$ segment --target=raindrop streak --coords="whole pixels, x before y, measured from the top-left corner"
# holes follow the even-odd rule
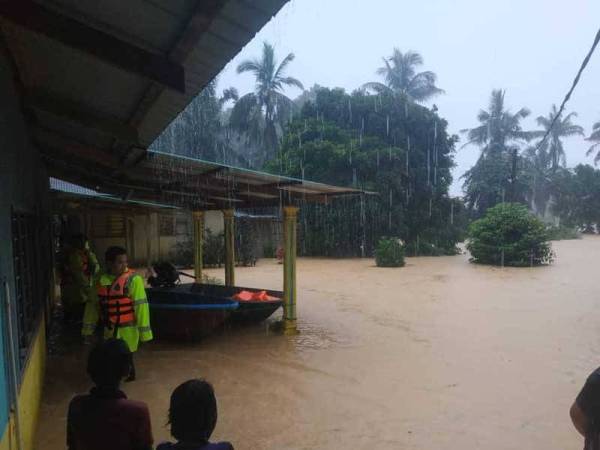
[[[362,146],[362,141],[364,130],[364,116],[361,121],[361,128],[359,136],[359,146],[363,147]]]
[[[389,115],[387,115],[386,120],[386,136],[390,137],[389,136],[389,128],[390,124]]]
[[[357,169],[355,168],[353,168],[353,187],[356,187],[357,185]]]
[[[393,196],[392,191],[390,188],[389,195],[389,208],[388,227],[390,231],[392,227],[392,214]]]
[[[434,121],[434,138],[433,147],[434,167],[434,180],[433,182],[435,186],[437,183],[437,165],[438,159],[436,141],[437,143],[437,121]]]
[[[352,113],[351,102],[349,98],[348,100],[348,104],[349,116],[349,120],[351,124],[352,121]]]
[[[392,159],[392,147],[390,144],[389,148],[389,152],[388,150],[389,156],[389,161],[393,160]]]
[[[365,224],[366,220],[366,216],[364,200],[364,194],[361,194],[360,198],[361,218],[362,237],[361,248],[361,257],[365,259],[366,235],[366,228]]]
[[[377,166],[379,169],[380,161],[380,156],[379,149],[376,150],[376,156]]]
[[[455,202],[451,201],[450,210],[450,224],[453,225],[454,223],[454,203]]]

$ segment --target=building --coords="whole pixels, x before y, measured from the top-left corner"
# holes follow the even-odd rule
[[[104,179],[110,185],[106,192],[127,195],[127,173],[145,157],[147,147],[190,101],[287,1],[283,0],[197,0],[138,2],[107,0],[100,2],[22,0],[0,3],[0,144],[2,155],[0,162],[0,359],[0,449],[32,449],[42,388],[46,350],[45,338],[51,300],[52,256],[49,174],[93,189],[96,182]]]

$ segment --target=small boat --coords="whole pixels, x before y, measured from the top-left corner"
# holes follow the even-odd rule
[[[233,311],[237,309],[240,304],[230,298],[198,292],[194,283],[187,283],[171,286],[155,287],[147,289],[147,294],[150,310],[152,327],[157,339],[190,340],[196,340],[206,337],[223,325]]]

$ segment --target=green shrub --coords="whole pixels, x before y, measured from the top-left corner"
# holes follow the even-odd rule
[[[552,263],[553,255],[549,241],[549,236],[545,226],[539,219],[529,212],[524,205],[515,203],[502,203],[488,209],[484,217],[472,223],[469,228],[469,240],[467,247],[471,254],[471,261],[483,264],[515,266],[529,266]]]
[[[404,266],[404,248],[401,244],[398,238],[388,237],[390,238],[384,237],[378,241],[375,253],[376,265],[379,267],[399,267]]]
[[[203,267],[221,267],[224,260],[224,236],[222,232],[214,234],[209,228],[205,229],[203,244]],[[170,256],[170,262],[180,267],[192,267],[194,263],[194,243],[193,238],[188,238],[175,244]]]
[[[549,240],[564,240],[581,239],[581,235],[575,227],[569,227],[562,225],[558,226],[548,226],[547,229],[549,237]]]
[[[203,252],[203,265],[206,267],[219,267],[223,264],[225,255],[224,238],[224,232],[214,233],[208,228],[204,231]]]

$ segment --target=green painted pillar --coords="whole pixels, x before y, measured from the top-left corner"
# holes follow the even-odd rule
[[[296,296],[297,292],[296,285],[296,253],[297,221],[298,207],[287,206],[283,208],[284,216],[283,220],[284,250],[284,261],[283,265],[284,277],[284,319],[283,328],[285,334],[295,334],[297,331],[296,322],[297,318],[296,311]]]
[[[203,255],[204,220],[204,215],[203,211],[193,211],[194,235],[194,274],[196,278],[196,283],[202,283]]]
[[[235,261],[234,214],[234,210],[232,209],[222,210],[224,221],[225,261],[225,286],[235,286]]]

